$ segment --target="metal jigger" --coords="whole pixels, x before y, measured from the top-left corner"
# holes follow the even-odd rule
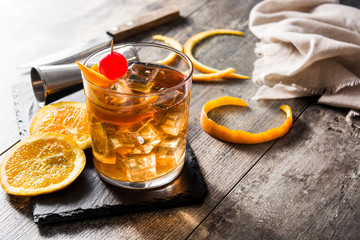
[[[56,65],[48,66],[44,66],[32,67],[30,73],[33,88],[35,96],[40,105],[46,104],[69,94],[82,88],[82,79],[81,72],[79,68],[76,63],[71,64]]]

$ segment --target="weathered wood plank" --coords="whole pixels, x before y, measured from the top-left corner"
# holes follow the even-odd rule
[[[360,149],[360,130],[350,126],[345,120],[346,111],[321,106],[314,104],[302,114],[293,126],[291,132],[286,136],[278,141],[272,148],[244,178],[195,232],[191,235],[191,239],[201,239],[205,238],[218,239],[345,239],[357,239],[360,235],[360,227],[359,223],[360,215],[360,189],[360,161],[359,157]]]
[[[9,148],[15,143],[19,140],[19,136],[16,116],[14,108],[14,104],[12,98],[12,94],[11,87],[7,86],[5,86],[3,90],[4,90],[0,96],[0,101],[2,104],[1,108],[0,108],[2,113],[0,118],[2,119],[1,121],[0,130],[1,134],[0,143],[0,154],[7,150]]]

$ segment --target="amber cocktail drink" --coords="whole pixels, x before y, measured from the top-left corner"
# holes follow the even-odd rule
[[[109,86],[103,87],[97,86],[84,76],[83,78],[86,102],[89,116],[94,165],[100,177],[106,181],[118,186],[129,188],[148,188],[157,187],[169,183],[181,172],[185,159],[186,139],[190,100],[190,92],[192,72],[192,65],[190,61],[184,54],[167,46],[150,43],[134,43],[115,46],[114,50],[124,54],[128,61],[128,68],[126,74]],[[90,68],[111,50],[107,49],[90,56],[84,65]],[[162,61],[162,59],[171,57],[170,61]],[[128,55],[129,49],[132,54]]]

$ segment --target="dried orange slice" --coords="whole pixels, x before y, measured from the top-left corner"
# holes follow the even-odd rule
[[[69,136],[73,138],[83,150],[91,146],[91,140],[90,135],[88,118],[87,111],[85,103],[73,102],[61,102],[59,103],[47,105],[39,110],[35,115],[30,127],[30,134],[32,135],[49,132],[56,133],[64,134]]]
[[[181,52],[183,52],[183,47],[181,43],[176,40],[172,38],[161,35],[155,35],[151,37],[155,40],[162,41],[168,45],[176,49]],[[170,53],[167,57],[157,62],[158,63],[165,65],[170,65],[176,59],[177,55],[176,53]]]
[[[1,186],[6,192],[15,195],[28,196],[32,196],[49,193],[65,188],[73,182],[81,173],[85,166],[86,160],[85,155],[81,148],[69,137],[64,135],[47,133],[31,136],[20,142],[11,148],[7,153],[0,166]]]
[[[187,40],[184,46],[184,52],[191,60],[195,68],[196,69],[202,72],[207,73],[215,73],[219,71],[218,69],[212,68],[205,65],[201,63],[193,56],[192,51],[193,47],[198,43],[208,37],[213,35],[226,34],[237,35],[242,36],[244,32],[234,30],[224,29],[216,29],[212,30],[206,31],[196,34]],[[250,77],[234,73],[232,73],[227,76],[228,78],[243,79],[247,79]]]
[[[208,102],[204,105],[201,114],[200,121],[201,125],[205,132],[214,137],[227,142],[245,144],[254,144],[267,142],[281,137],[285,135],[290,129],[293,121],[291,108],[287,105],[283,105],[279,108],[284,111],[287,115],[286,121],[279,127],[270,129],[264,132],[258,133],[252,133],[240,130],[232,130],[218,124],[208,118],[207,113],[211,110],[218,107],[228,105],[247,106],[246,102],[238,98],[231,97],[225,96]]]
[[[88,68],[82,64],[78,62],[76,62],[83,74],[90,82],[99,87],[107,89],[110,85],[111,86],[114,82],[98,72],[98,65],[96,64],[95,63],[96,67]]]

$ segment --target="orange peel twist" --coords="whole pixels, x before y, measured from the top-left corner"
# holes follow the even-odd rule
[[[198,43],[206,38],[211,36],[214,35],[229,34],[234,35],[243,36],[243,32],[234,30],[226,29],[213,29],[215,30],[210,30],[198,33],[193,36],[187,40],[184,46],[184,52],[191,60],[195,68],[199,71],[206,73],[215,73],[219,71],[218,69],[212,68],[203,64],[200,62],[193,56],[192,51],[193,47]],[[223,77],[238,79],[247,79],[250,77],[243,75],[242,75],[235,73],[231,73]]]
[[[172,47],[181,52],[183,52],[183,47],[181,43],[174,39],[166,36],[160,35],[154,35],[151,37],[155,40],[161,41]],[[176,53],[170,53],[167,57],[163,59],[158,61],[157,63],[165,65],[170,65],[176,59],[177,55]]]
[[[252,133],[240,130],[232,130],[216,123],[212,120],[208,118],[207,113],[213,109],[221,106],[230,105],[242,106],[246,107],[247,103],[239,98],[225,96],[211,101],[207,102],[203,107],[200,118],[200,123],[204,131],[210,135],[218,139],[228,142],[240,144],[255,144],[267,142],[281,137],[285,135],[290,129],[292,125],[293,120],[291,108],[287,105],[280,106],[280,109],[286,113],[287,117],[284,123],[280,126],[276,128],[272,128],[264,132],[256,133]]]

